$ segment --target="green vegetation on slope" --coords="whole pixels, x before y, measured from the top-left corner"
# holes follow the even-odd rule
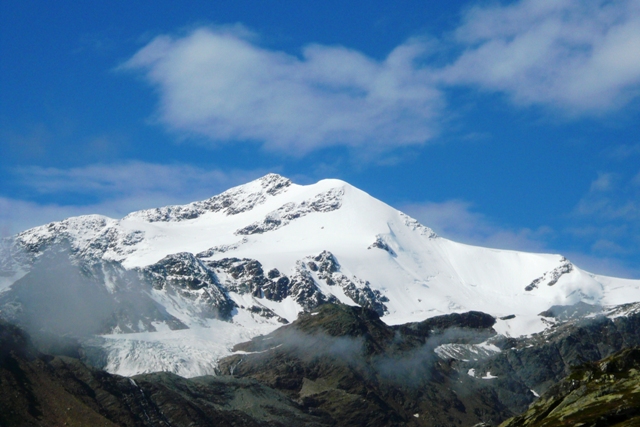
[[[590,363],[576,369],[566,378],[552,387],[530,406],[524,414],[505,421],[500,427],[548,427],[571,426],[598,427],[610,426],[623,427],[640,425],[640,348],[623,350],[598,362]]]

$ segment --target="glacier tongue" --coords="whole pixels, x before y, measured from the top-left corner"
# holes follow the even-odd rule
[[[538,332],[550,324],[538,315],[553,306],[583,302],[602,306],[640,301],[640,281],[601,277],[584,272],[559,255],[529,253],[482,248],[457,243],[437,236],[431,229],[341,180],[325,180],[304,187],[274,173],[203,201],[135,212],[119,220],[97,215],[77,217],[33,228],[3,241],[0,289],[0,308],[3,317],[12,316],[20,322],[20,311],[33,303],[25,289],[44,254],[66,248],[71,263],[86,282],[105,288],[99,293],[114,313],[92,332],[103,335],[86,342],[99,357],[110,371],[127,375],[165,369],[187,376],[213,372],[217,358],[230,353],[232,345],[294,320],[300,311],[308,311],[327,301],[366,306],[377,312],[387,324],[413,322],[437,315],[476,310],[501,318],[495,326],[502,334],[513,336]]]

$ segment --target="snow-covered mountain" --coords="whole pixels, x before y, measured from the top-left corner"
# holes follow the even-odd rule
[[[50,272],[63,267],[47,253],[63,251],[77,272],[63,281],[47,283],[45,295],[56,295],[56,288],[78,280],[78,289],[92,289],[91,299],[105,314],[95,337],[85,342],[86,348],[100,352],[102,363],[109,371],[127,375],[165,369],[188,377],[212,372],[219,358],[228,354],[234,344],[268,332],[323,303],[333,301],[370,307],[389,325],[417,321],[442,314],[474,310],[489,313],[499,319],[494,328],[500,333],[512,337],[541,331],[558,320],[539,315],[554,306],[582,303],[606,307],[640,301],[640,281],[597,276],[579,269],[561,255],[539,254],[476,247],[446,240],[408,216],[343,181],[330,179],[306,186],[297,185],[282,176],[271,174],[203,201],[131,213],[120,220],[94,215],[76,217],[27,230],[3,242],[0,269],[0,314],[19,320],[26,315],[35,275],[44,268]],[[76,288],[68,288],[65,295],[78,295]]]

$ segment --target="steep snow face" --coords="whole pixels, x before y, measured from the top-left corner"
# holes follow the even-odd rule
[[[640,281],[595,276],[580,270],[560,255],[538,254],[482,248],[457,243],[437,236],[431,229],[341,180],[326,180],[302,187],[279,175],[271,174],[201,202],[135,212],[118,221],[97,215],[72,218],[25,231],[16,236],[10,249],[12,262],[3,264],[5,286],[29,270],[48,246],[66,241],[77,264],[88,266],[109,262],[139,273],[141,287],[158,306],[185,327],[201,330],[223,320],[239,327],[218,327],[203,336],[201,349],[189,347],[191,355],[213,346],[227,346],[295,319],[298,313],[329,301],[366,306],[376,310],[389,325],[420,320],[437,315],[476,309],[502,318],[495,327],[502,334],[516,336],[542,330],[548,323],[539,314],[554,305],[570,305],[581,301],[601,305],[620,304],[640,300]],[[104,348],[111,349],[109,370],[127,374],[166,368],[179,349],[180,336],[188,337],[193,331],[165,331],[173,326],[158,316],[154,329],[139,339],[129,335],[109,335]],[[156,356],[147,362],[138,352],[149,346],[152,341]],[[193,371],[200,374],[216,364],[210,360]],[[117,292],[117,285],[104,282],[111,292]],[[173,354],[162,362],[157,361],[159,354]],[[182,366],[180,372],[191,372]]]

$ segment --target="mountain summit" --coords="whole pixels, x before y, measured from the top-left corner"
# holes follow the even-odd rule
[[[490,249],[457,243],[441,237],[412,218],[341,180],[328,179],[304,187],[273,173],[202,201],[135,212],[119,220],[97,215],[76,217],[30,229],[3,241],[0,280],[0,306],[2,317],[55,334],[74,333],[84,336],[86,349],[109,371],[127,375],[162,370],[190,376],[213,372],[219,358],[230,354],[232,345],[270,331],[325,303],[334,302],[371,308],[389,325],[414,322],[442,314],[481,311],[497,318],[494,330],[507,337],[537,333],[560,320],[547,314],[552,307],[583,304],[605,313],[612,306],[640,300],[640,281],[609,278],[584,272],[562,256]],[[64,331],[68,316],[84,325],[81,331]]]

